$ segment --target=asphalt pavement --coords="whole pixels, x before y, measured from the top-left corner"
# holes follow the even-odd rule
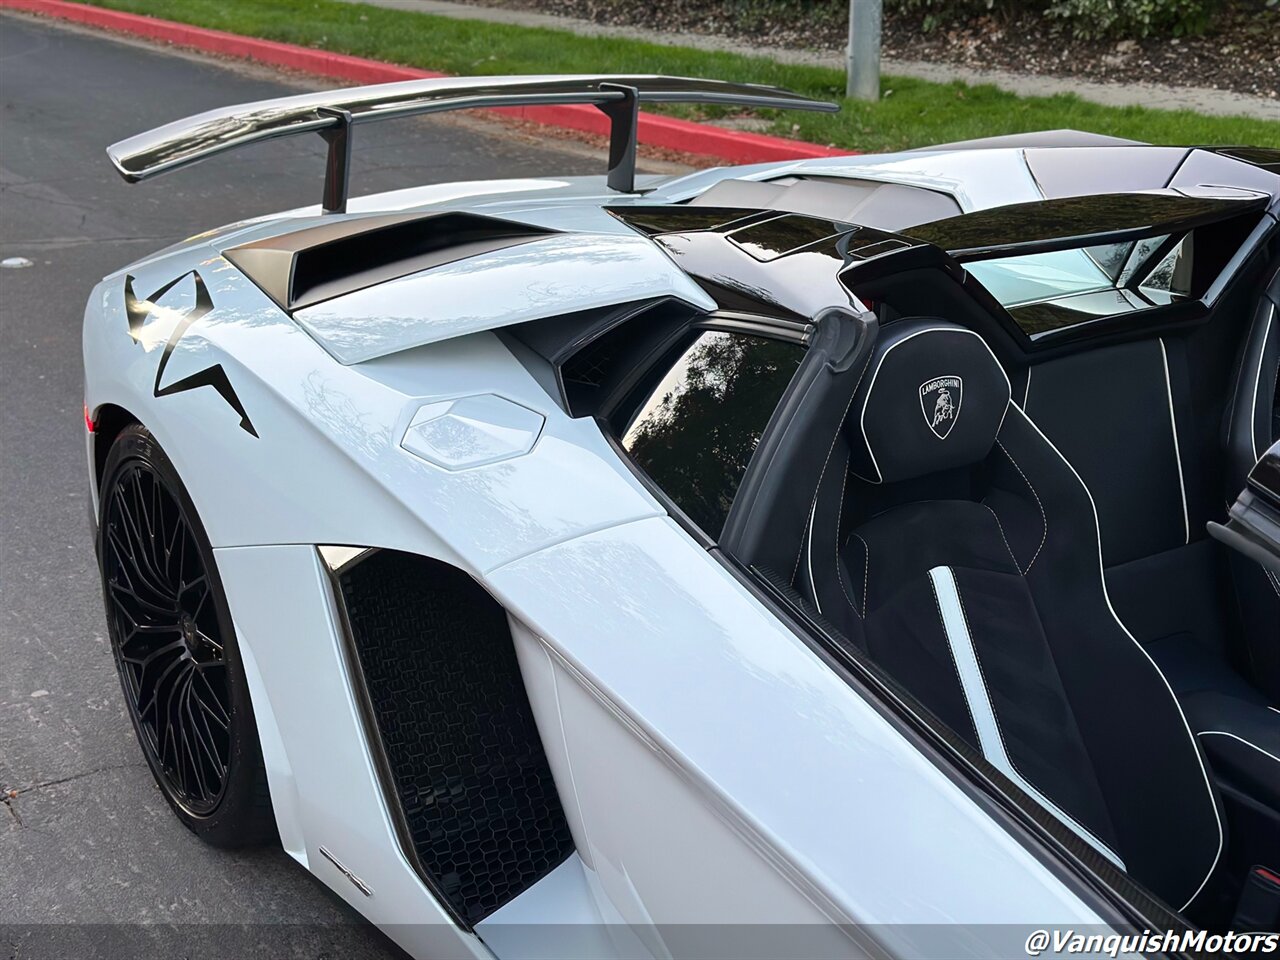
[[[302,957],[389,957],[398,952],[278,849],[229,853],[203,846],[173,817],[150,777],[130,728],[110,653],[87,519],[80,330],[85,298],[97,279],[141,255],[213,226],[319,200],[324,149],[319,137],[277,141],[141,185],[127,185],[112,171],[103,150],[111,142],[176,118],[225,104],[283,95],[329,84],[216,61],[10,15],[0,16],[0,258],[25,257],[31,266],[0,269],[0,797],[0,957],[55,954],[233,956],[264,952]],[[449,180],[601,172],[602,159],[557,140],[539,141],[495,124],[435,119],[362,128],[355,144],[353,194]]]

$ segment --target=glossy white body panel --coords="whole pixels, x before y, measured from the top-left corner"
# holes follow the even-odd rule
[[[388,210],[466,208],[573,232],[536,266],[507,264],[509,285],[458,267],[438,300],[418,275],[347,299],[349,329],[335,304],[295,321],[220,255],[228,246],[317,222],[312,208],[216,231],[107,277],[89,298],[84,337],[87,405],[121,407],[152,431],[181,474],[214,546],[245,659],[282,841],[291,855],[418,957],[597,955],[602,931],[619,956],[696,954],[692,925],[770,923],[809,930],[825,955],[945,955],[947,925],[967,923],[971,956],[1009,956],[1017,948],[998,924],[1077,926],[1098,923],[1095,913],[665,515],[590,419],[571,419],[488,326],[666,292],[701,305],[700,292],[656,248],[600,209],[601,204],[683,200],[727,177],[767,178],[801,173],[894,180],[952,192],[965,209],[1033,198],[1034,186],[1015,149],[822,160],[707,171],[667,182],[641,200],[610,195],[597,178],[430,186],[352,202],[353,216]],[[400,852],[362,731],[317,543],[391,548],[435,557],[468,571],[507,607],[535,714],[577,845],[577,857],[482,923],[476,935],[455,928]],[[467,458],[457,446],[431,459],[405,449],[405,437],[420,409],[479,396],[529,412],[520,423],[489,415],[505,444],[502,457]],[[256,437],[211,386],[156,397],[157,364],[195,300],[195,280],[179,282],[155,305],[136,342],[129,334],[123,291],[126,272],[141,298],[198,269],[214,306],[175,341],[162,386],[220,363],[252,422]],[[368,898],[317,852],[322,844],[370,887]],[[413,319],[374,339],[363,324],[390,317]],[[588,941],[555,939],[586,922]],[[533,275],[550,284],[543,299],[529,295]],[[463,405],[483,422],[486,401]],[[871,925],[857,936],[832,924]],[[424,333],[424,305],[439,332]]]
[[[127,337],[121,281],[106,280],[96,295],[102,313],[86,329],[86,396],[92,410],[107,401],[129,410],[152,429],[186,481],[215,547],[276,543],[369,543],[435,555],[479,572],[579,533],[663,511],[618,460],[592,421],[570,419],[492,334],[479,334],[351,367],[339,364],[226,261],[213,256],[200,264],[216,308],[181,337],[168,365],[174,379],[199,370],[217,357],[253,420],[258,438],[239,428],[237,415],[210,387],[154,398],[153,385],[163,331],[142,341],[158,344],[151,350]],[[399,445],[413,416],[424,404],[479,394],[496,394],[545,417],[546,423],[529,454],[461,472],[429,464]],[[165,261],[138,272],[135,286],[144,291],[159,286]],[[172,292],[176,317],[185,311],[180,284]]]
[[[252,691],[257,722],[280,731],[279,740],[263,737],[263,752],[277,818],[287,850],[349,903],[415,955],[429,957],[487,958],[490,954],[476,937],[459,930],[413,872],[399,849],[363,734],[336,628],[337,615],[327,578],[314,546],[284,546],[219,549],[215,553],[241,646],[253,652],[256,679]],[[371,889],[367,897],[318,852],[321,844]],[[276,798],[287,797],[291,802],[282,808]]]
[[[545,424],[545,416],[495,394],[480,394],[425,404],[415,412],[400,442],[403,449],[431,463],[450,471],[469,470],[527,454],[538,440]]]
[[[602,875],[608,862],[620,876],[634,878],[664,867],[648,853],[675,829],[652,820],[653,836],[639,836],[661,761],[671,779],[682,782],[748,847],[761,853],[804,897],[819,916],[858,925],[1007,924],[1031,914],[1070,924],[1097,923],[1097,918],[984,813],[938,768],[914,751],[887,722],[668,518],[656,518],[590,534],[503,566],[486,578],[496,595],[542,641],[555,672],[566,767],[582,811],[580,849]],[[688,922],[690,909],[719,922],[799,922],[787,902],[767,896],[756,902],[737,890],[680,897],[680,879],[645,882],[644,912],[668,922]],[[648,749],[651,763],[628,760],[604,732],[612,725],[629,732],[634,750]],[[671,856],[699,841],[676,833]],[[930,863],[927,888],[918,884],[921,863]],[[557,734],[543,730],[544,744],[557,744]],[[992,898],[994,888],[1019,893]],[[533,655],[521,648],[527,669]],[[749,876],[745,866],[729,874]]]
[[[994,206],[1042,199],[1042,194],[1026,164],[1022,150],[1010,148],[984,150],[914,151],[892,154],[824,158],[710,170],[667,182],[648,199],[664,199],[669,202],[695,197],[726,177],[754,180],[768,180],[792,176],[848,177],[908,185],[950,194],[965,212]]]

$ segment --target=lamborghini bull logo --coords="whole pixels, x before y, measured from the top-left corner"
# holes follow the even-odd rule
[[[932,379],[922,384],[919,389],[921,408],[926,422],[933,433],[940,439],[946,439],[954,426],[961,409],[963,394],[963,380],[956,376],[945,376]]]

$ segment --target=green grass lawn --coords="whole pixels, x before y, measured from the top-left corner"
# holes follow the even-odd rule
[[[810,96],[841,101],[843,110],[836,115],[766,112],[776,134],[862,151],[879,151],[980,137],[1046,129],[1073,128],[1158,143],[1280,145],[1280,122],[1234,117],[1211,117],[1189,112],[1100,106],[1071,96],[1021,97],[986,85],[940,84],[889,75],[883,79],[884,99],[875,104],[843,99],[844,75],[833,69],[782,64],[769,59],[617,39],[580,37],[568,32],[452,19],[332,0],[97,0],[98,5],[244,34],[460,75],[551,73],[659,73],[776,84]],[[695,118],[723,115],[715,108],[670,107],[666,112]]]

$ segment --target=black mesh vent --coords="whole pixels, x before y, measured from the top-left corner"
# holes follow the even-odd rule
[[[425,878],[466,923],[476,923],[529,887],[566,859],[574,848],[521,679],[505,613],[469,576],[443,563],[393,551],[381,551],[341,575],[340,582],[367,699],[408,836]]]
[[[616,356],[619,351],[616,339],[607,335],[599,338],[577,353],[562,368],[563,378],[567,381],[592,387],[601,386],[612,363],[616,361]]]

